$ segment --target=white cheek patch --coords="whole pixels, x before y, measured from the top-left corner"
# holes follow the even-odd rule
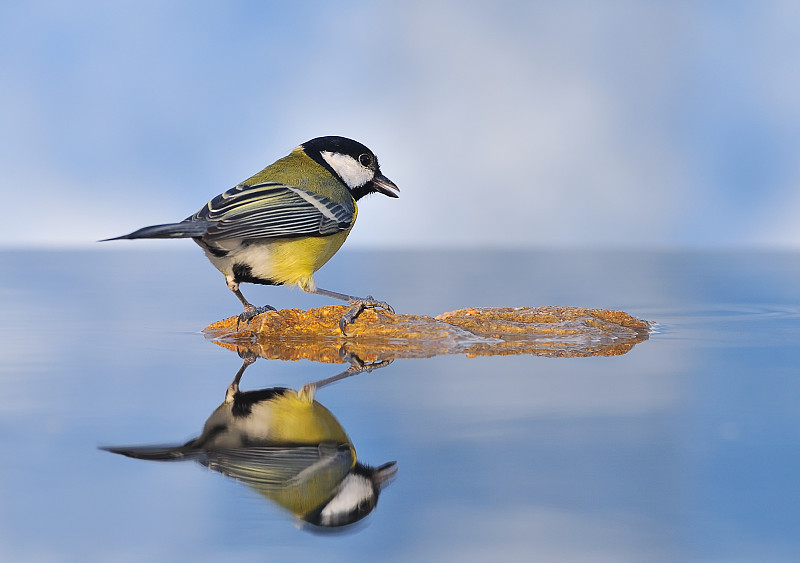
[[[362,186],[371,180],[374,175],[373,171],[362,165],[352,157],[348,155],[326,151],[320,153],[324,159],[351,189]]]
[[[365,501],[369,502],[374,495],[374,493],[371,482],[363,476],[350,474],[345,478],[340,491],[328,504],[321,512],[320,518],[323,525],[336,525],[344,517],[345,517],[358,507],[359,503]]]

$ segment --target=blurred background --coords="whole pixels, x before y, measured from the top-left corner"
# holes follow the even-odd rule
[[[0,1],[0,283],[0,444],[9,461],[0,465],[0,560],[7,561],[247,561],[464,560],[623,561],[796,561],[800,548],[800,410],[800,298],[800,3],[788,1],[420,1],[386,2],[30,1]],[[96,446],[176,442],[192,438],[218,403],[242,360],[197,334],[208,323],[240,312],[239,304],[191,241],[95,242],[151,224],[181,220],[224,191],[313,137],[333,134],[357,138],[378,153],[384,173],[402,188],[399,200],[376,196],[364,201],[350,241],[316,278],[321,287],[387,299],[399,313],[435,314],[463,307],[561,305],[619,309],[656,323],[651,338],[625,355],[605,358],[463,357],[405,360],[323,390],[318,399],[340,419],[365,463],[398,460],[399,473],[363,532],[331,538],[294,530],[283,514],[238,484],[186,464],[149,464],[113,456]],[[259,360],[248,372],[242,388],[296,387],[337,373],[343,366]],[[330,304],[330,300],[286,289],[246,286],[253,303],[306,308]]]
[[[312,137],[335,134],[357,138],[378,153],[384,173],[402,188],[400,200],[376,197],[366,201],[347,247],[435,247],[796,248],[800,245],[800,74],[798,68],[800,4],[793,2],[532,2],[528,1],[274,2],[123,1],[113,2],[7,1],[0,4],[0,188],[5,206],[0,245],[78,247],[149,224],[181,220],[207,201]]]

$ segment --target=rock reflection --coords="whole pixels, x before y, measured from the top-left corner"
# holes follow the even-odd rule
[[[313,398],[318,388],[343,378],[386,366],[389,362],[364,365],[358,358],[351,357],[351,367],[338,375],[306,385],[298,391],[285,388],[273,388],[242,392],[238,385],[247,367],[255,361],[255,356],[245,355],[244,362],[227,390],[224,402],[209,417],[200,436],[182,445],[162,446],[102,447],[107,451],[139,459],[161,461],[192,460],[243,483],[284,508],[303,522],[321,528],[341,528],[362,519],[375,508],[380,492],[397,473],[395,461],[373,467],[357,462],[354,446],[342,426],[330,411]]]
[[[366,310],[347,329],[347,335],[342,335],[337,322],[347,309],[341,306],[328,306],[307,310],[292,309],[262,313],[247,323],[239,323],[236,316],[214,323],[204,330],[205,335],[221,346],[236,350],[244,349],[263,358],[287,360],[305,359],[321,362],[341,362],[339,351],[343,346],[367,362],[399,358],[425,358],[443,354],[464,354],[468,356],[485,356],[526,354],[554,357],[577,357],[622,355],[649,338],[651,324],[619,311],[570,307],[471,308],[441,314],[434,318],[420,315],[390,314],[381,310]]]

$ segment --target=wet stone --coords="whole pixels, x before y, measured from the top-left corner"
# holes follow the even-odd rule
[[[305,310],[291,309],[265,312],[242,324],[235,316],[212,324],[204,329],[205,336],[226,348],[271,359],[292,360],[306,359],[319,362],[340,363],[346,355],[354,355],[365,363],[400,358],[422,358],[445,354],[464,354],[470,357],[481,356],[524,354],[554,357],[607,356],[625,354],[637,344],[648,339],[651,324],[620,311],[567,307],[470,308],[443,313],[435,317],[405,314],[392,314],[382,310],[369,309],[362,312],[355,321],[346,327],[346,335],[339,330],[339,321],[349,307],[336,305]]]

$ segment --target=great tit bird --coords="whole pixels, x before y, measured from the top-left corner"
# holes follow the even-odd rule
[[[318,288],[312,276],[341,248],[355,222],[358,211],[356,201],[368,194],[377,192],[392,197],[398,197],[399,188],[381,173],[376,155],[361,143],[340,136],[327,136],[313,139],[297,147],[290,153],[233,188],[215,197],[196,213],[181,222],[145,227],[126,235],[105,240],[152,238],[191,238],[202,247],[211,263],[224,274],[228,286],[243,304],[245,311],[238,318],[245,321],[262,312],[275,309],[269,306],[255,307],[246,300],[238,286],[243,282],[269,285],[297,284],[305,291],[347,301],[352,307],[341,319],[340,326],[343,333],[347,324],[352,322],[364,308],[379,307],[394,312],[390,306],[369,296],[362,298]]]
[[[243,392],[239,391],[239,381],[243,372],[256,358],[247,358],[226,392],[225,401],[209,417],[200,436],[180,446],[103,447],[108,451],[139,459],[165,461],[192,459],[213,470],[240,481],[286,509],[302,521],[325,528],[346,526],[362,519],[374,509],[381,491],[398,472],[394,460],[375,468],[358,462],[353,444],[334,415],[314,399],[316,387],[361,371],[369,371],[375,366],[355,367],[332,378],[304,386],[299,392],[284,387]]]

